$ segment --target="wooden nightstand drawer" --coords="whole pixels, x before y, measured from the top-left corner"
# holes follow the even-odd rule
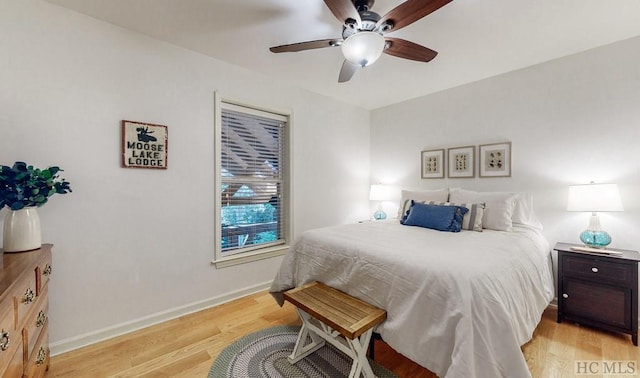
[[[564,291],[562,294],[564,303],[564,312],[566,316],[573,318],[582,318],[622,328],[631,331],[631,290],[613,286],[603,285],[581,280],[569,278],[565,278],[563,283]]]
[[[633,264],[611,262],[589,256],[583,256],[571,254],[563,254],[563,271],[564,275],[577,277],[585,279],[624,285],[630,285],[633,281],[634,268]]]

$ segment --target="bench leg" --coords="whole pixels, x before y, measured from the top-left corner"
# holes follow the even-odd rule
[[[367,359],[367,351],[373,332],[373,327],[353,340],[343,337],[324,323],[320,322],[320,328],[311,322],[313,317],[298,308],[297,311],[303,323],[292,353],[288,358],[289,363],[294,364],[322,347],[323,347],[327,341],[353,359],[352,367],[349,374],[349,378],[359,378],[362,374],[366,378],[376,378]],[[304,345],[308,335],[311,339],[311,343]]]
[[[292,353],[288,358],[288,361],[292,364],[294,364],[325,345],[325,340],[317,335],[314,331],[309,329],[311,318],[311,316],[305,312],[299,309],[297,310],[302,321],[302,326],[298,335],[297,340]],[[310,344],[304,345],[307,339],[307,336],[310,336],[311,340]]]
[[[380,334],[379,333],[373,332],[369,343],[368,358],[375,361],[375,341],[378,340],[382,340],[382,338]]]
[[[359,378],[362,373],[367,378],[376,378],[370,366],[367,356],[367,350],[372,335],[373,329],[369,329],[359,337],[352,340],[346,338],[347,343],[352,352],[353,353],[349,356],[353,358],[353,364],[348,378]]]

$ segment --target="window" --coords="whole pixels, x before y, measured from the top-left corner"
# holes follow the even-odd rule
[[[216,216],[216,244],[215,263],[219,267],[283,254],[288,246],[289,233],[288,150],[289,116],[287,115],[217,100],[216,113],[215,153],[216,161]]]

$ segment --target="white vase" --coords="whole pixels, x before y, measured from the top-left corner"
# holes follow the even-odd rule
[[[4,252],[19,252],[37,249],[41,247],[41,230],[39,216],[35,207],[28,207],[20,210],[9,210],[5,216],[4,220],[3,239],[3,248]]]

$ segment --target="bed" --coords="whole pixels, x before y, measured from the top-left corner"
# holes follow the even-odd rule
[[[386,310],[388,319],[377,328],[384,341],[397,351],[441,377],[526,377],[531,375],[519,346],[530,340],[544,310],[554,296],[549,246],[538,227],[512,221],[518,200],[517,195],[511,210],[509,226],[501,231],[485,228],[480,231],[443,232],[427,228],[402,225],[398,220],[377,221],[323,228],[306,231],[294,244],[284,259],[270,289],[275,298],[282,304],[282,291],[313,281],[319,281]],[[486,210],[492,209],[494,216],[504,216],[498,205],[485,200]]]

